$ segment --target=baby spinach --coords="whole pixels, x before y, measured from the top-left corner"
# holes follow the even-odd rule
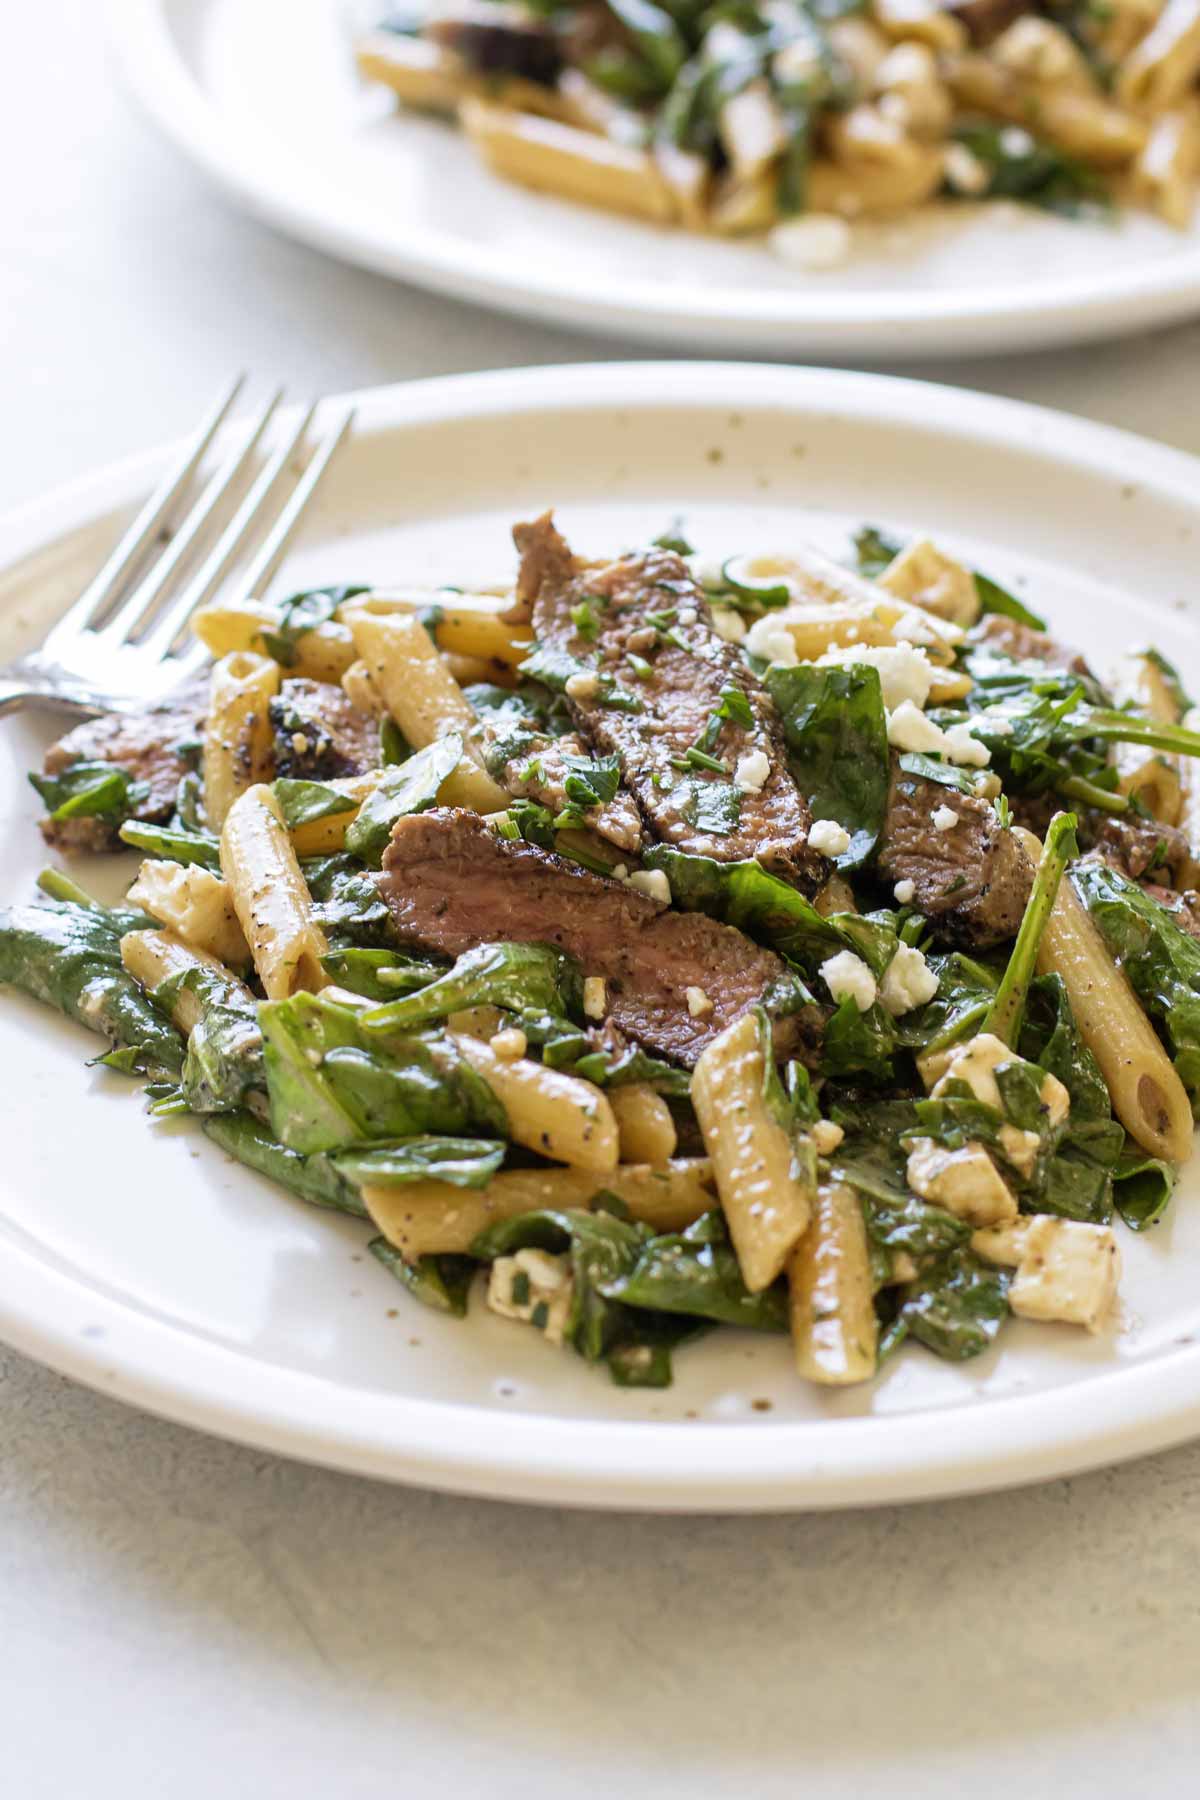
[[[575,959],[549,945],[504,942],[478,945],[461,954],[452,967],[415,992],[364,1013],[362,1026],[368,1034],[409,1030],[474,1006],[490,1004],[521,1014],[565,1016],[582,1008],[582,976]]]
[[[836,859],[841,870],[856,869],[868,860],[877,846],[887,808],[889,784],[889,749],[879,672],[866,664],[826,667],[800,663],[796,667],[770,666],[765,684],[782,720],[792,772],[802,793],[808,797],[814,817],[834,820],[850,833],[850,847]]]
[[[127,820],[120,826],[119,835],[123,843],[153,857],[206,868],[213,872],[220,872],[220,846],[217,838],[205,832],[178,829]]]
[[[358,1185],[401,1186],[417,1181],[438,1181],[456,1187],[483,1188],[502,1163],[507,1148],[503,1142],[477,1138],[426,1135],[372,1143],[368,1147],[336,1153],[332,1159],[340,1172]]]
[[[339,607],[353,598],[370,590],[361,585],[340,585],[297,592],[282,602],[277,627],[262,632],[262,640],[269,654],[284,667],[292,667],[297,659],[297,641],[306,633],[333,620]]]
[[[605,1297],[650,1310],[678,1313],[758,1330],[785,1331],[788,1325],[787,1295],[780,1283],[753,1296],[746,1290],[721,1212],[714,1209],[679,1234],[656,1236],[643,1246],[631,1271],[603,1284]]]
[[[111,763],[80,761],[48,776],[30,772],[28,778],[40,796],[52,821],[56,823],[79,817],[105,816],[123,820],[146,799],[149,789],[147,783],[137,781],[124,769]]]
[[[403,762],[386,768],[376,785],[364,801],[346,835],[346,849],[349,854],[376,868],[380,866],[383,851],[399,818],[426,810],[436,805],[439,788],[463,758],[463,739],[458,733],[450,732],[415,753]]]
[[[466,1317],[470,1287],[478,1271],[478,1264],[470,1258],[450,1254],[430,1255],[409,1263],[386,1238],[380,1236],[368,1241],[367,1249],[405,1288],[412,1297],[432,1310],[457,1318]]]
[[[246,1111],[210,1115],[202,1120],[202,1130],[228,1155],[273,1180],[311,1204],[359,1218],[370,1217],[357,1187],[338,1172],[329,1158],[321,1154],[305,1156],[279,1142],[262,1122]]]

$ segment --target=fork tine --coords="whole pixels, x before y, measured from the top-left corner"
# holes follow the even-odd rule
[[[205,416],[200,426],[175,463],[171,466],[92,581],[46,637],[46,648],[84,629],[115,593],[147,546],[152,542],[167,515],[202,460],[212,440],[228,414],[244,384],[245,376],[239,373]]]
[[[219,583],[248,533],[264,509],[271,492],[308,430],[316,409],[315,401],[264,465],[233,517],[199,569],[178,597],[167,604],[138,648],[163,657],[168,655],[175,640],[191,615],[209,596]]]
[[[126,643],[141,624],[149,620],[159,600],[192,550],[227,493],[241,474],[282,398],[282,390],[277,390],[254,419],[242,440],[218,468],[154,567],[116,612],[99,630],[98,635],[114,648]]]
[[[241,593],[251,597],[264,589],[281,560],[290,538],[328,466],[350,429],[355,415],[350,408],[337,422],[315,451],[304,473],[246,572],[241,585]]]

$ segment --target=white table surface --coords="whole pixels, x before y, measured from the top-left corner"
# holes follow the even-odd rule
[[[532,1800],[564,1795],[896,1797],[1192,1795],[1200,1746],[1200,1446],[1015,1495],[861,1514],[734,1521],[569,1515],[407,1492],[289,1464],[141,1416],[0,1350],[0,1789],[14,1800],[169,1793],[173,1800],[450,1793]],[[467,369],[624,355],[621,347],[501,320],[334,265],[236,215],[133,116],[106,69],[93,0],[42,0],[7,11],[0,71],[0,506],[30,497],[99,463],[184,430],[232,365],[288,382],[297,394]],[[1063,407],[1200,452],[1200,324],[1109,347],[1016,360],[923,367],[915,373]]]

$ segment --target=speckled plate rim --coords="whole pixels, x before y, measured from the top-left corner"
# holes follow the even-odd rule
[[[984,1491],[1049,1478],[1158,1450],[1200,1432],[1200,1345],[1187,1345],[1065,1387],[963,1407],[884,1417],[747,1425],[563,1420],[402,1398],[284,1367],[213,1342],[176,1322],[141,1311],[55,1266],[14,1232],[0,1232],[0,1338],[50,1367],[145,1410],[243,1443],[344,1470],[452,1491],[550,1504],[669,1511],[747,1511],[870,1505]],[[769,410],[860,424],[915,425],[985,448],[1016,451],[1110,483],[1136,466],[1140,487],[1200,514],[1200,461],[1125,433],[1006,400],[894,378],[740,364],[636,363],[513,371],[378,388],[329,401],[330,408],[354,403],[363,430],[420,430],[446,422],[556,410],[722,407]],[[43,553],[89,522],[140,500],[175,447],[169,446],[119,463],[0,518],[0,574]],[[81,1335],[81,1317],[102,1329]]]
[[[1087,341],[1179,321],[1200,311],[1200,246],[1178,257],[1144,263],[1113,256],[1103,274],[1032,281],[1012,300],[998,301],[987,283],[937,294],[802,288],[753,291],[708,282],[682,294],[675,284],[615,279],[606,286],[573,271],[570,258],[531,259],[464,244],[434,227],[409,222],[399,236],[384,218],[377,224],[349,219],[335,196],[297,178],[296,171],[269,142],[240,129],[215,106],[180,51],[168,19],[169,0],[107,0],[110,41],[127,86],[160,130],[242,206],[285,232],[335,257],[482,306],[574,328],[693,350],[834,358],[952,356],[1040,348]]]

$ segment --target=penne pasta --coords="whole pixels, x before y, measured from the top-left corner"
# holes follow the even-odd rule
[[[291,841],[296,857],[330,854],[344,848],[346,835],[362,804],[374,789],[380,778],[381,771],[373,770],[362,775],[332,779],[325,785],[346,797],[346,810],[303,822],[291,831]]]
[[[808,1227],[814,1195],[789,1134],[774,1118],[763,1095],[766,1075],[759,1018],[748,1012],[732,1024],[701,1054],[692,1078],[692,1099],[716,1177],[718,1191],[746,1287],[753,1293],[768,1287],[781,1273],[794,1246]]]
[[[835,1180],[818,1187],[812,1224],[788,1257],[789,1315],[796,1366],[801,1376],[821,1385],[847,1385],[871,1379],[876,1371],[878,1329],[874,1307],[867,1237],[861,1205],[853,1189]]]
[[[373,612],[380,614],[389,609],[406,616],[432,615],[432,632],[437,648],[485,663],[496,662],[515,667],[529,654],[534,637],[529,627],[510,624],[504,616],[511,606],[511,596],[410,589],[373,589],[370,596]]]
[[[674,197],[650,154],[562,123],[470,98],[460,105],[459,116],[465,131],[490,166],[519,184],[595,206],[660,223],[668,223],[677,215]]]
[[[120,941],[121,960],[126,969],[151,995],[170,979],[185,976],[190,969],[200,967],[213,976],[226,977],[231,987],[240,989],[221,961],[204,951],[188,945],[170,932],[145,929],[125,934]],[[199,1021],[203,1003],[191,989],[181,986],[175,992],[170,1011],[172,1023],[188,1036]]]
[[[525,1212],[583,1208],[614,1198],[634,1219],[660,1233],[680,1232],[715,1205],[711,1164],[704,1158],[684,1158],[662,1165],[621,1165],[603,1176],[575,1167],[506,1170],[494,1176],[483,1189],[466,1190],[431,1181],[396,1187],[365,1186],[361,1192],[377,1228],[410,1261],[429,1254],[465,1254],[484,1229]]]
[[[1115,92],[1123,105],[1151,112],[1163,111],[1176,106],[1195,85],[1200,72],[1200,0],[1167,0],[1154,25],[1130,52],[1116,75]]]
[[[1118,774],[1118,790],[1124,794],[1135,794],[1155,819],[1172,826],[1178,822],[1181,808],[1180,765],[1156,750],[1141,745],[1116,745],[1113,758]],[[1160,668],[1149,655],[1132,651],[1122,658],[1110,677],[1110,688],[1117,705],[1129,705],[1157,723],[1177,723],[1177,707]]]
[[[453,729],[468,736],[476,716],[418,619],[368,598],[348,603],[342,610],[370,679],[381,694],[392,717],[411,746],[421,748]],[[506,808],[508,797],[469,750],[458,767],[443,785],[442,794],[447,804],[466,806],[485,814]]]
[[[669,1161],[676,1153],[678,1136],[674,1120],[667,1102],[646,1083],[632,1082],[614,1087],[606,1094],[618,1127],[620,1159],[622,1163],[642,1163],[659,1164]]]
[[[248,651],[234,651],[221,658],[212,669],[207,719],[203,736],[202,769],[205,810],[211,829],[219,831],[236,797],[254,784],[269,779],[273,769],[272,733],[268,712],[270,699],[279,692],[280,670],[273,660]]]
[[[525,1058],[506,1060],[472,1035],[454,1038],[460,1050],[487,1082],[507,1112],[512,1140],[550,1159],[595,1172],[608,1173],[617,1167],[619,1154],[618,1125],[605,1095],[593,1084]]]
[[[1194,1121],[1188,1096],[1154,1030],[1073,889],[1069,877],[1061,882],[1040,946],[1037,965],[1040,973],[1057,973],[1063,980],[1079,1032],[1097,1061],[1109,1091],[1116,1116],[1136,1142],[1153,1155],[1177,1163],[1191,1152]],[[1031,857],[1039,857],[1041,847],[1034,834],[1015,828]]]
[[[244,968],[252,959],[225,881],[199,865],[184,866],[170,861],[146,859],[127,895],[127,901],[148,913],[189,947],[201,951],[234,968]]]
[[[279,630],[281,619],[279,609],[268,602],[254,599],[215,603],[198,609],[190,622],[197,638],[217,658],[237,650],[270,656],[269,636]],[[295,636],[290,645],[291,658],[285,667],[288,675],[323,681],[338,682],[355,659],[354,643],[347,628],[335,620],[316,625]]]
[[[260,784],[239,795],[226,817],[221,836],[221,869],[263,988],[270,1000],[282,1000],[301,990],[318,991],[327,984],[321,961],[329,946],[313,915],[311,900],[271,788]]]
[[[1197,181],[1200,174],[1200,106],[1193,101],[1161,116],[1152,124],[1148,138],[1133,167],[1130,178],[1131,195],[1177,229],[1186,229],[1194,213]]]

